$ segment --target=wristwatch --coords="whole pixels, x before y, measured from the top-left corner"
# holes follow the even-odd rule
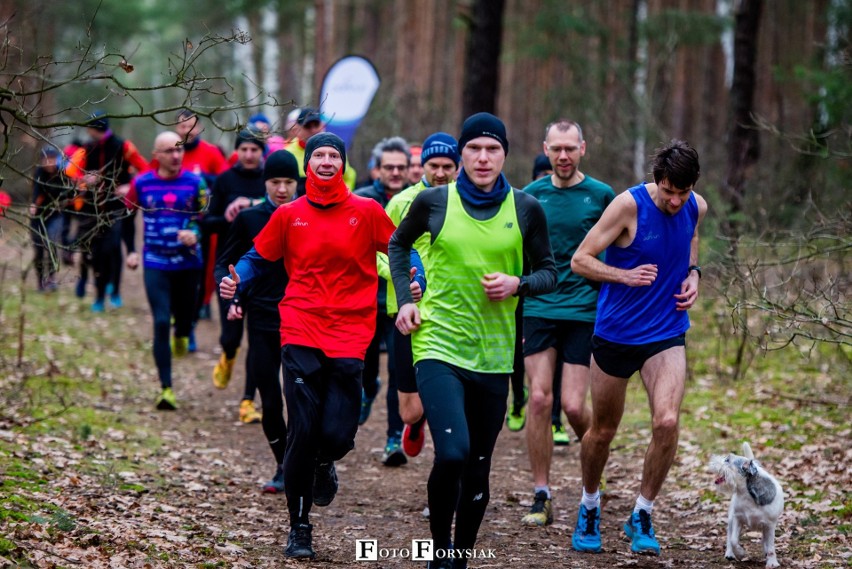
[[[521,276],[519,279],[519,284],[517,289],[513,296],[520,297],[527,296],[529,289],[529,284],[525,276]]]
[[[702,274],[701,267],[697,265],[693,265],[688,267],[687,276],[693,271],[697,271],[700,280],[702,278]]]

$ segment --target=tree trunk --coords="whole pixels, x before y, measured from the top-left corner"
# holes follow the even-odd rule
[[[462,107],[464,118],[478,112],[495,112],[497,98],[499,63],[502,44],[502,29],[505,0],[476,0],[473,7],[467,49]]]
[[[734,72],[730,97],[731,118],[728,145],[728,169],[724,192],[729,212],[725,224],[728,235],[734,244],[739,232],[740,216],[743,210],[746,178],[750,167],[755,164],[759,156],[759,136],[752,117],[753,111],[756,77],[757,41],[763,0],[742,0],[735,9]]]

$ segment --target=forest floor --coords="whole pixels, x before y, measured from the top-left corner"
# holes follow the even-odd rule
[[[274,464],[260,425],[240,425],[236,416],[243,385],[245,348],[229,388],[215,390],[209,376],[219,353],[217,320],[199,322],[198,352],[175,362],[175,388],[181,408],[176,412],[158,412],[152,408],[158,385],[150,351],[151,323],[139,272],[126,272],[123,288],[125,306],[95,316],[86,302],[73,297],[75,271],[63,268],[59,292],[48,295],[33,294],[31,275],[23,299],[13,260],[21,245],[8,239],[0,244],[0,258],[12,260],[0,283],[0,387],[0,474],[0,567],[158,568],[163,567],[423,567],[399,556],[364,564],[355,560],[356,540],[373,539],[385,550],[410,548],[411,540],[429,538],[428,520],[421,514],[426,504],[426,483],[433,455],[429,438],[423,453],[398,469],[381,465],[386,416],[383,388],[369,421],[357,432],[356,448],[337,465],[341,489],[330,507],[312,509],[316,561],[300,563],[283,558],[288,526],[285,496],[260,494],[260,484],[274,473]],[[736,451],[747,438],[763,463],[785,486],[787,501],[777,532],[777,551],[782,567],[849,567],[852,558],[852,448],[849,419],[850,380],[824,371],[810,374],[821,396],[808,395],[809,384],[756,378],[740,385],[722,382],[705,372],[690,379],[677,460],[654,510],[655,527],[662,546],[661,557],[632,555],[621,528],[635,500],[649,431],[647,404],[638,378],[631,381],[627,413],[606,470],[607,484],[602,520],[603,553],[596,555],[574,553],[569,546],[580,493],[579,443],[555,448],[552,469],[555,521],[549,528],[526,528],[519,523],[533,499],[524,432],[501,431],[491,471],[491,498],[476,546],[495,557],[473,560],[469,567],[603,568],[616,567],[763,567],[759,535],[749,532],[743,539],[751,560],[735,563],[724,560],[727,500],[716,493],[707,464],[711,455]],[[26,309],[22,336],[19,332],[21,299]]]

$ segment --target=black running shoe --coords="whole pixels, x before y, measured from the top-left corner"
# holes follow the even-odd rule
[[[333,462],[329,462],[323,463],[317,462],[315,466],[313,488],[313,503],[318,506],[322,507],[327,506],[332,502],[338,490],[338,481],[335,466]]]
[[[294,524],[289,533],[287,545],[284,552],[286,557],[293,558],[299,558],[314,559],[316,555],[312,547],[312,525],[308,524]]]

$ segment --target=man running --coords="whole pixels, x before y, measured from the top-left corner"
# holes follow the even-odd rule
[[[551,495],[549,480],[554,440],[551,428],[553,401],[560,398],[569,422],[578,438],[582,439],[588,427],[590,411],[586,402],[590,378],[591,341],[598,293],[593,283],[571,271],[571,259],[579,244],[615,196],[611,187],[581,172],[580,163],[586,151],[586,144],[579,123],[562,119],[546,126],[543,148],[552,165],[553,173],[528,185],[524,191],[538,200],[545,212],[558,275],[556,290],[524,301],[523,332],[524,365],[530,382],[530,399],[527,414],[526,439],[534,485],[532,509],[522,519],[523,524],[543,526],[553,522]],[[561,393],[554,391],[554,373],[561,375]]]
[[[293,558],[315,558],[309,514],[312,504],[328,506],[339,488],[334,462],[344,457],[354,446],[360,411],[362,374],[366,349],[373,337],[376,321],[377,269],[376,252],[385,252],[395,226],[377,202],[352,194],[343,180],[346,158],[343,140],[330,132],[311,136],[305,147],[306,197],[279,207],[255,239],[254,246],[220,282],[221,298],[229,299],[281,260],[290,279],[279,308],[281,351],[289,426],[284,465],[285,486],[291,525],[285,556]]]
[[[390,248],[391,271],[399,303],[397,326],[403,334],[411,334],[418,388],[435,446],[435,460],[428,484],[431,534],[436,548],[446,550],[446,557],[432,563],[432,567],[467,567],[466,551],[472,550],[489,500],[489,475],[493,450],[506,413],[509,379],[514,363],[517,296],[547,293],[555,284],[556,275],[544,213],[535,199],[511,187],[502,172],[508,148],[505,125],[490,113],[478,113],[465,120],[459,142],[464,166],[455,183],[421,192],[393,236]],[[408,255],[416,239],[427,232],[430,236],[428,289],[422,302],[422,313],[408,292]],[[530,260],[531,275],[521,277],[524,256]],[[455,540],[450,538],[455,517]]]
[[[207,194],[203,179],[181,168],[184,151],[180,136],[172,131],[160,133],[155,140],[154,155],[158,165],[156,169],[135,178],[126,199],[127,206],[134,212],[142,208],[144,227],[144,245],[142,257],[144,268],[144,285],[154,321],[154,335],[153,350],[162,390],[155,407],[161,410],[176,410],[177,402],[172,388],[171,355],[182,356],[187,353],[201,268],[200,231],[198,225],[199,216],[206,206]],[[132,215],[123,226],[123,236],[128,253],[126,261],[128,268],[135,269],[139,266],[139,255],[135,251],[135,224]],[[174,317],[175,337],[171,348],[169,341],[172,317]]]
[[[657,152],[652,163],[654,183],[642,183],[617,196],[579,246],[570,267],[577,274],[602,283],[592,344],[593,359],[591,366],[592,421],[581,445],[583,492],[572,543],[574,550],[597,553],[601,548],[599,482],[623,413],[628,379],[639,370],[650,403],[652,431],[651,440],[645,456],[639,496],[624,529],[631,542],[631,551],[659,555],[660,547],[651,522],[652,509],[677,451],[680,407],[684,393],[686,373],[685,334],[690,325],[688,311],[696,302],[701,271],[698,264],[698,227],[708,208],[704,199],[692,191],[700,173],[698,153],[684,141],[675,140]],[[605,252],[605,262],[599,258]]]

